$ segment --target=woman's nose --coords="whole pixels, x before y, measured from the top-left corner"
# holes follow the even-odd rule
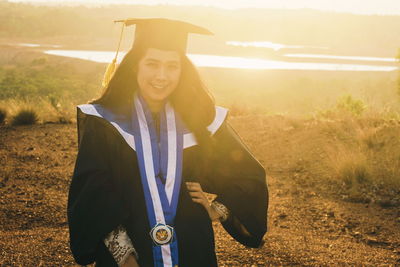
[[[166,68],[164,66],[160,66],[157,70],[156,75],[156,79],[159,80],[166,80],[167,78]]]

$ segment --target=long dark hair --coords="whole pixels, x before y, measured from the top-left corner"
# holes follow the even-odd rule
[[[215,107],[214,100],[205,85],[202,81],[196,68],[185,54],[180,53],[182,70],[179,83],[177,87],[171,95],[170,100],[174,108],[178,113],[189,130],[193,132],[200,146],[204,159],[208,159],[212,148],[212,139],[207,127],[213,120],[215,116]],[[99,98],[91,102],[93,104],[100,104],[118,113],[125,113],[130,111],[132,104],[134,94],[139,88],[137,82],[137,70],[139,61],[145,54],[147,47],[135,45],[124,57],[103,93]]]

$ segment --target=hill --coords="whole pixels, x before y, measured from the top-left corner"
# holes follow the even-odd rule
[[[394,56],[400,43],[400,37],[397,33],[400,29],[400,16],[358,15],[319,11],[307,9],[287,10],[261,9],[246,9],[230,10],[207,7],[177,6],[162,5],[158,6],[107,6],[90,8],[81,6],[70,7],[40,6],[17,3],[0,2],[0,37],[3,41],[12,40],[37,40],[71,45],[83,43],[95,49],[115,49],[120,29],[112,23],[113,20],[134,17],[164,17],[188,21],[208,28],[215,33],[217,40],[228,41],[232,40],[245,41],[269,41],[286,44],[328,47],[329,51],[319,51],[324,52],[354,55]],[[203,48],[192,44],[193,52]],[[224,49],[220,48],[214,53],[222,53]],[[130,38],[127,39],[125,46],[129,47]]]

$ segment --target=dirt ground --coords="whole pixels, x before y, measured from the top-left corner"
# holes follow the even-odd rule
[[[326,154],[321,145],[325,137],[317,133],[314,127],[286,122],[280,118],[270,117],[256,118],[236,117],[231,122],[267,170],[270,195],[268,222],[269,231],[265,238],[265,245],[259,249],[248,249],[234,241],[219,224],[215,224],[216,240],[216,250],[220,266],[341,266],[345,265],[360,266],[400,266],[400,214],[399,207],[383,207],[373,202],[367,203],[356,203],[348,201],[332,184],[324,180],[329,174],[329,170],[321,163]],[[74,266],[68,244],[68,231],[66,213],[67,193],[77,149],[75,124],[40,124],[42,125],[13,127],[0,125],[0,266]]]

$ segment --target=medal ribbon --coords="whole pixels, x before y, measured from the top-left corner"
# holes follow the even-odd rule
[[[132,114],[132,119],[133,129],[135,133],[135,144],[141,177],[145,198],[147,213],[151,229],[158,224],[166,224],[173,226],[176,213],[181,183],[183,143],[183,127],[177,115],[169,103],[166,104],[160,115],[160,144],[159,144],[155,127],[150,110],[144,100],[137,94],[134,99],[134,108]],[[156,267],[173,266],[178,265],[178,247],[176,234],[174,230],[174,237],[171,243],[164,245],[153,245],[153,254],[154,264]]]

